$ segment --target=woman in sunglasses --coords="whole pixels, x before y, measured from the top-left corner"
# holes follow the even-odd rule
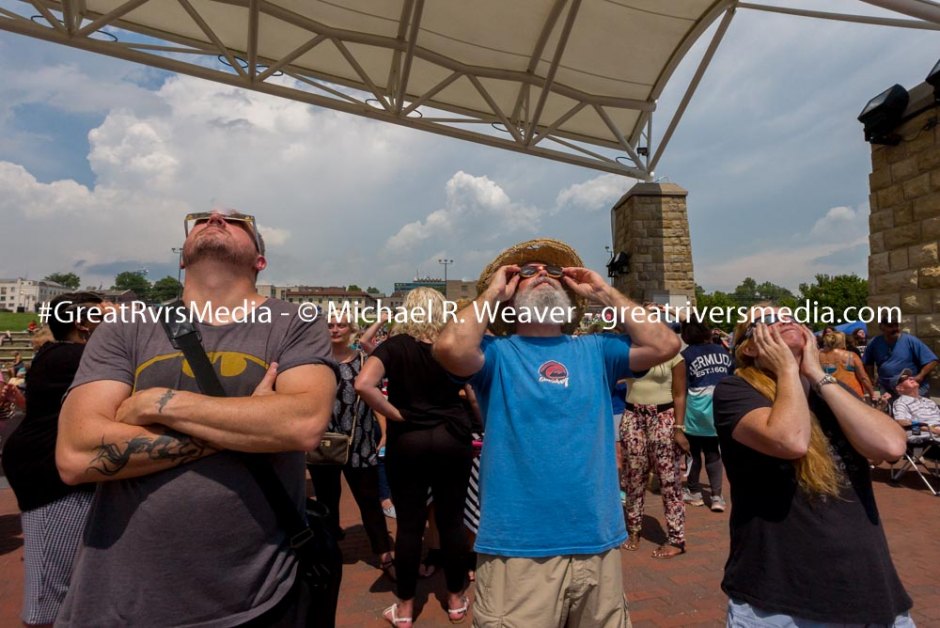
[[[378,452],[383,430],[379,419],[369,406],[359,398],[354,388],[355,379],[363,367],[365,356],[351,347],[352,336],[357,329],[347,316],[329,317],[328,326],[333,357],[339,368],[340,375],[332,417],[326,431],[343,433],[351,437],[349,457],[346,465],[326,464],[307,464],[317,500],[326,505],[330,512],[330,523],[339,539],[344,537],[339,522],[341,491],[340,474],[344,476],[359,509],[361,517],[372,551],[378,558],[380,569],[394,581],[394,568],[389,535],[379,493]]]
[[[717,385],[714,397],[715,421],[731,489],[731,544],[721,587],[729,597],[727,626],[785,626],[862,624],[888,626],[914,626],[908,612],[912,604],[893,567],[872,490],[869,460],[896,459],[906,451],[905,433],[890,418],[867,405],[821,368],[815,336],[808,330],[774,308],[752,308],[751,319],[737,325],[735,355],[738,367],[734,374]]]

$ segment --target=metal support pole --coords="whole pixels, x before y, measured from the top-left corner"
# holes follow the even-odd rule
[[[445,285],[444,289],[445,299],[447,296],[447,270],[449,265],[454,263],[454,259],[438,259],[438,263],[442,264],[444,267],[444,281]]]

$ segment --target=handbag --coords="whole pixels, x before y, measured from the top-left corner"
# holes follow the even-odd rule
[[[298,560],[297,578],[301,581],[299,605],[306,609],[307,625],[316,628],[334,628],[335,618],[342,575],[342,555],[338,545],[329,528],[329,508],[308,497],[305,503],[305,517],[301,515],[270,462],[265,455],[242,453],[240,457],[268,500],[280,526],[287,536],[290,546]],[[202,345],[200,335],[191,321],[168,320],[174,317],[162,317],[163,327],[173,347],[181,351],[191,367],[200,391],[208,396],[227,397]],[[181,301],[176,301],[170,308],[181,306]]]
[[[312,465],[336,465],[343,466],[348,463],[353,440],[357,429],[361,399],[358,393],[353,408],[353,421],[351,431],[349,435],[338,432],[325,432],[322,437],[316,449],[306,452],[306,463]],[[360,369],[362,362],[362,356],[360,352]]]
[[[351,446],[351,436],[336,432],[325,432],[321,438],[321,440],[316,449],[306,452],[306,460],[307,464],[316,465],[335,465],[342,466],[346,465],[349,459],[349,453]]]

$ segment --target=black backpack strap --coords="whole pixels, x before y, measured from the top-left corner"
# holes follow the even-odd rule
[[[167,306],[172,312],[160,317],[165,331],[173,347],[181,351],[192,369],[199,389],[207,396],[223,397],[227,395],[203,347],[200,334],[189,317],[173,316],[177,312],[186,307],[179,300]],[[298,549],[310,539],[312,533],[304,519],[297,509],[271,463],[255,455],[243,453],[240,457],[259,485],[273,510],[281,527],[288,535],[291,547]]]

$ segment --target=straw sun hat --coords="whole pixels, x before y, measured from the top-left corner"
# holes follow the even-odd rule
[[[477,295],[482,294],[490,283],[492,277],[499,268],[506,265],[523,265],[527,263],[536,262],[563,267],[583,267],[583,262],[577,253],[569,246],[562,241],[546,238],[540,238],[519,243],[505,250],[485,267],[477,282]],[[575,294],[561,281],[562,286],[577,309],[571,323],[567,324],[563,327],[563,333],[572,334],[579,324],[586,306],[586,299]],[[488,328],[497,336],[514,334],[515,326],[504,323],[498,315]]]

